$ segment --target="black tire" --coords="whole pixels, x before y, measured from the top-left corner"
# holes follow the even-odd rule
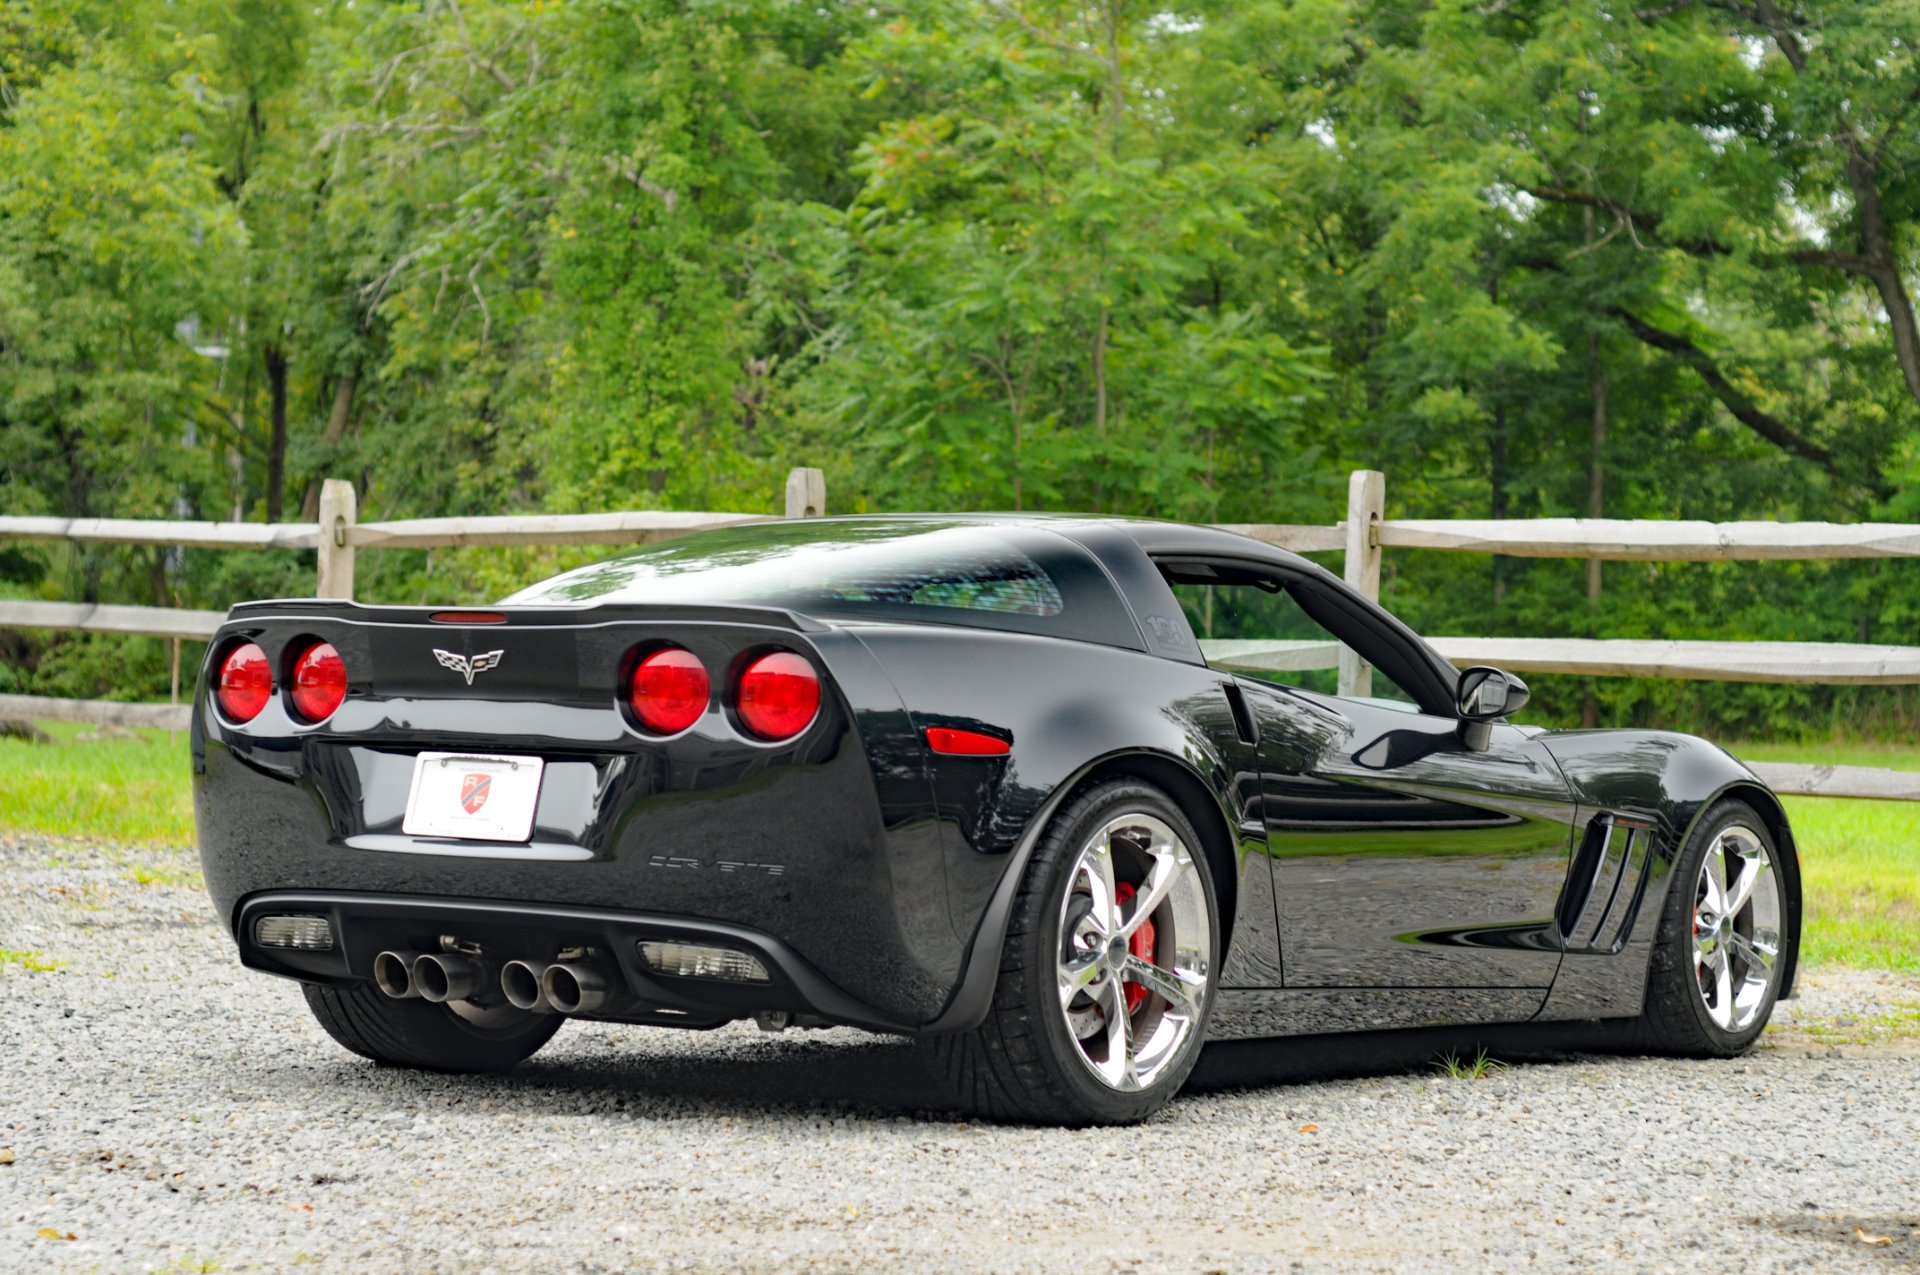
[[[1765,821],[1747,803],[1727,798],[1703,813],[1676,863],[1650,961],[1643,1011],[1628,1033],[1633,1046],[1676,1056],[1729,1059],[1746,1051],[1763,1032],[1797,954],[1798,915],[1791,902],[1798,898],[1798,866],[1778,848]],[[1708,853],[1730,829],[1743,828],[1765,848],[1777,883],[1779,906],[1779,939],[1770,981],[1752,1019],[1732,1031],[1716,1021],[1703,993],[1694,962],[1694,930],[1700,878]]]
[[[1157,788],[1136,780],[1118,779],[1097,784],[1069,801],[1055,816],[1032,855],[1012,908],[991,1007],[983,1024],[970,1032],[922,1038],[919,1052],[936,1082],[959,1106],[986,1119],[1077,1127],[1134,1123],[1153,1115],[1179,1092],[1197,1059],[1212,1009],[1215,971],[1219,968],[1220,933],[1215,889],[1198,834],[1177,804]],[[1102,1083],[1084,1060],[1061,1007],[1057,979],[1064,937],[1061,918],[1080,851],[1110,820],[1144,813],[1167,824],[1186,843],[1204,900],[1206,981],[1191,1028],[1145,1088],[1125,1092]],[[1148,1015],[1165,1001],[1142,1002]]]
[[[492,1072],[508,1069],[536,1053],[563,1024],[563,1016],[506,1009],[489,1010],[487,1025],[471,1021],[447,1006],[416,998],[400,1000],[387,997],[368,982],[339,987],[303,983],[306,1000],[316,1020],[333,1039],[353,1053],[383,1064],[454,1073]]]

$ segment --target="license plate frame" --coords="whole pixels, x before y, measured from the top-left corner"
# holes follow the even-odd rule
[[[503,843],[529,842],[544,776],[544,758],[531,756],[454,752],[424,752],[417,755],[402,830],[405,835]]]

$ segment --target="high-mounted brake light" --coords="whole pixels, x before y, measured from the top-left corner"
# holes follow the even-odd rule
[[[271,669],[264,651],[257,644],[249,642],[234,647],[225,657],[220,667],[216,697],[222,712],[235,723],[246,723],[258,716],[270,699],[272,687]]]
[[[296,661],[292,676],[291,696],[296,712],[301,719],[311,724],[323,721],[338,709],[346,696],[348,681],[344,663],[335,647],[325,641],[309,646]]]
[[[798,735],[815,719],[820,703],[820,681],[810,662],[793,652],[777,651],[757,658],[742,671],[737,687],[736,704],[740,720],[751,734],[768,741],[780,741]]]
[[[929,747],[936,754],[960,756],[1001,756],[1010,753],[1010,742],[998,737],[975,731],[944,727],[930,727],[925,731]]]
[[[503,614],[496,612],[474,611],[439,611],[428,616],[430,622],[441,624],[505,624],[508,618]]]
[[[693,725],[707,709],[711,694],[710,679],[706,669],[697,656],[683,648],[670,647],[657,650],[640,660],[633,671],[629,691],[629,702],[637,718],[646,729],[664,735],[678,734]]]

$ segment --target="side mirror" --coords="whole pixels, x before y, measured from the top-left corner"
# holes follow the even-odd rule
[[[1497,668],[1476,665],[1463,671],[1457,684],[1456,713],[1460,722],[1460,739],[1466,747],[1475,751],[1485,751],[1491,740],[1491,723],[1520,711],[1530,699],[1530,690],[1520,678]]]

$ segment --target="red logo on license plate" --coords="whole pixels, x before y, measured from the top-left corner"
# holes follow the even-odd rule
[[[468,773],[463,776],[460,800],[463,807],[469,814],[477,813],[485,804],[490,794],[491,776],[486,774]]]

